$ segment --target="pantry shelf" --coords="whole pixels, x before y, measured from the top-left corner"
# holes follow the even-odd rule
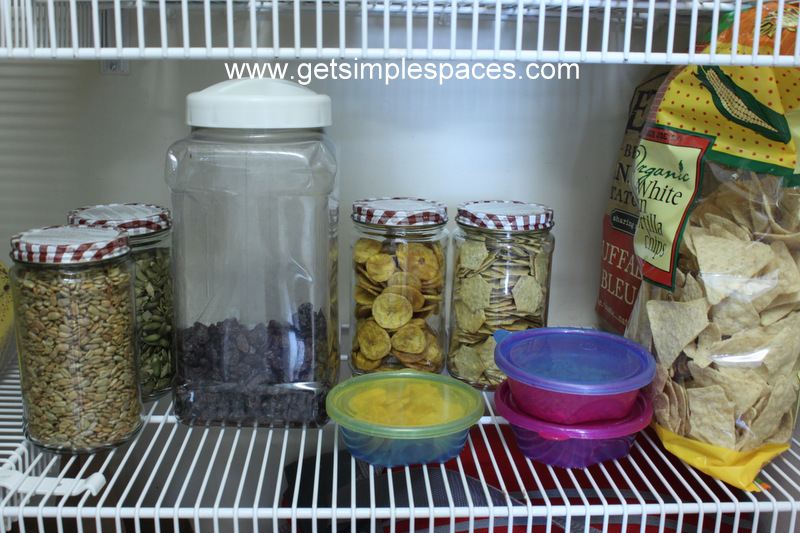
[[[174,58],[200,59],[317,60],[343,59],[354,60],[405,59],[418,61],[467,60],[539,62],[755,65],[800,66],[800,49],[781,50],[779,44],[758,53],[718,52],[715,48],[703,53],[693,51],[706,35],[716,42],[716,29],[725,15],[732,15],[731,26],[738,31],[743,10],[752,7],[760,9],[764,2],[681,1],[675,0],[343,0],[159,0],[112,1],[82,0],[1,0],[0,5],[0,57],[15,58],[99,59],[108,60]],[[796,27],[798,17],[756,18],[755,26]]]
[[[0,530],[89,531],[188,531],[327,531],[333,519],[345,530],[414,531],[442,525],[448,529],[510,527],[509,522],[530,531],[622,530],[693,531],[702,526],[702,531],[794,531],[800,508],[800,442],[794,441],[790,449],[762,471],[761,482],[772,487],[760,493],[745,493],[696,472],[664,451],[649,431],[639,435],[630,456],[584,469],[559,469],[532,462],[519,453],[506,423],[494,413],[490,395],[486,395],[486,414],[471,432],[465,449],[458,458],[445,464],[387,470],[371,467],[352,458],[341,445],[338,428],[332,423],[321,429],[289,430],[273,428],[191,428],[175,421],[167,399],[150,406],[144,431],[131,442],[111,452],[82,457],[60,456],[37,450],[23,439],[20,422],[22,409],[16,370],[11,370],[0,383]]]

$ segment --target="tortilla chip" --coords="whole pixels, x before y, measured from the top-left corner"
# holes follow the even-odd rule
[[[735,406],[726,396],[723,387],[716,385],[706,387],[692,388],[687,390],[689,405],[689,422],[690,428],[688,436],[699,441],[729,449],[734,449],[736,445],[736,433],[734,412]]]
[[[741,300],[735,296],[729,296],[711,308],[710,314],[712,322],[717,325],[722,335],[729,336],[751,327],[757,327],[761,325],[761,318],[759,314],[750,302],[745,300]]]
[[[730,294],[743,292],[743,284],[752,278],[766,265],[771,261],[774,254],[768,245],[758,242],[745,242],[698,234],[692,238],[700,270],[700,276],[704,283],[709,302],[713,305],[717,304]]]
[[[696,338],[700,332],[704,330],[708,324],[706,302],[703,298],[688,302],[675,302],[651,300],[646,303],[646,308],[658,360],[664,367],[670,367],[686,346]]]

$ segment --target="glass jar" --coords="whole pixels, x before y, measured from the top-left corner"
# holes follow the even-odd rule
[[[448,373],[480,389],[493,390],[506,378],[495,364],[494,357],[495,340],[492,334],[499,329],[515,331],[547,326],[551,261],[555,242],[551,230],[553,223],[553,211],[546,206],[518,201],[478,201],[459,204],[456,221],[458,226],[453,235],[455,259],[453,272],[450,326],[450,343],[447,360]]]
[[[112,227],[125,230],[129,236],[131,252],[135,265],[135,276],[134,280],[136,317],[137,355],[140,372],[142,400],[146,402],[160,397],[171,390],[172,382],[175,372],[173,323],[173,293],[171,247],[171,212],[166,208],[148,204],[129,203],[97,205],[73,210],[68,214],[69,224],[99,227]]]
[[[283,427],[320,426],[326,422],[325,399],[337,376],[339,361],[339,331],[336,311],[338,199],[337,163],[332,143],[322,129],[330,124],[330,99],[298,85],[280,80],[257,79],[225,81],[186,98],[190,135],[170,146],[166,162],[166,180],[172,192],[177,374],[173,391],[175,415],[186,424],[274,425]]]
[[[406,198],[373,198],[354,202],[352,218],[355,224],[355,237],[351,251],[353,269],[352,284],[354,326],[349,360],[352,371],[357,374],[369,372],[407,368],[436,373],[440,372],[444,365],[445,334],[443,304],[445,289],[447,242],[447,210],[444,204],[430,200]]]
[[[134,271],[127,234],[116,229],[57,226],[24,232],[11,238],[13,267],[10,276],[16,317],[15,326],[20,366],[20,377],[23,405],[23,427],[26,437],[38,446],[55,452],[88,453],[118,445],[134,436],[142,426],[142,410],[135,353],[133,280]]]

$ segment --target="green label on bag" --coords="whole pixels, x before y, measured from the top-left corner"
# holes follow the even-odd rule
[[[642,266],[643,277],[652,283],[669,288],[673,287],[675,266],[680,239],[690,207],[696,196],[702,181],[702,160],[706,151],[713,143],[713,138],[688,133],[650,124],[639,143],[635,161],[636,181],[640,212],[640,216],[634,239],[634,251],[644,262]]]

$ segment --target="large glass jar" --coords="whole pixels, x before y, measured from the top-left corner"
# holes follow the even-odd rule
[[[435,373],[440,372],[444,365],[445,330],[443,304],[445,289],[447,244],[448,239],[446,206],[440,202],[409,198],[373,198],[354,202],[352,218],[355,224],[355,236],[351,252],[352,261],[353,327],[349,361],[352,371],[357,374],[406,368]]]
[[[112,227],[125,230],[129,236],[131,252],[135,265],[134,287],[135,291],[137,354],[140,372],[142,400],[147,401],[155,399],[170,391],[175,371],[173,321],[173,293],[171,251],[171,216],[168,208],[147,204],[129,203],[96,205],[70,211],[68,218],[69,224],[99,227]]]
[[[134,436],[143,423],[135,352],[133,279],[134,271],[127,235],[117,229],[58,226],[24,232],[11,238],[13,266],[10,275],[16,320],[15,325],[19,357],[23,410],[23,427],[26,437],[38,446],[55,452],[88,453],[118,445]]]
[[[172,192],[177,373],[173,390],[175,414],[184,424],[276,425],[285,427],[316,426],[326,423],[325,398],[338,373],[339,351],[336,293],[338,202],[337,164],[332,143],[322,129],[330,124],[330,99],[293,83],[271,79],[226,81],[187,97],[189,136],[171,145],[166,159],[166,180]]]
[[[448,373],[480,389],[493,390],[506,378],[495,364],[494,357],[495,341],[492,334],[498,329],[517,331],[546,326],[549,305],[551,261],[555,242],[551,230],[553,223],[553,211],[546,206],[518,201],[480,201],[459,204],[456,222],[458,226],[453,235],[455,261],[453,272],[450,329],[450,344],[447,359]]]

